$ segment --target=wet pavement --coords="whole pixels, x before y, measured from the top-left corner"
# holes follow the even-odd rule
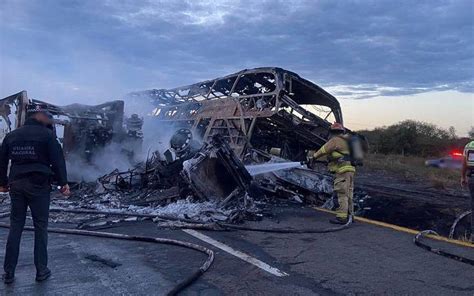
[[[183,292],[182,295],[474,295],[474,266],[438,256],[413,245],[413,235],[359,221],[350,228],[336,233],[318,234],[284,234],[236,231],[226,232],[167,230],[159,229],[150,221],[122,223],[101,231],[172,238],[197,243],[215,250],[215,260],[209,271]],[[33,248],[33,234],[25,231],[15,282],[12,286],[0,286],[0,295],[163,295],[179,281],[189,275],[202,264],[206,258],[204,254],[181,247],[89,237],[55,234],[50,234],[50,267],[54,273],[51,279],[43,283],[34,283]],[[290,228],[317,228],[330,227],[327,221],[332,215],[312,209],[295,206],[274,208],[272,217],[260,222],[248,222],[249,226]],[[474,249],[431,240],[427,240],[430,244],[470,258],[474,258]],[[7,229],[0,229],[0,257],[3,258]],[[51,227],[64,226],[51,223]]]

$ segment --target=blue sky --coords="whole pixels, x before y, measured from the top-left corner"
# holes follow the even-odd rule
[[[439,108],[439,104],[431,104],[426,92],[458,110],[462,120],[441,119],[434,115],[431,121],[446,127],[453,124],[461,133],[465,133],[474,120],[474,23],[474,1],[336,1],[332,0],[290,1],[199,1],[98,1],[0,0],[0,96],[5,96],[23,89],[28,90],[31,97],[61,103],[78,102],[91,103],[114,99],[130,91],[151,88],[169,88],[216,77],[248,68],[260,66],[278,66],[294,71],[327,89],[341,100],[353,122],[366,127],[392,123],[380,117],[380,101],[397,99],[398,107],[391,107],[390,121],[405,119],[403,110],[424,100],[428,109]],[[358,109],[366,113],[364,118],[357,118]],[[366,99],[361,104],[348,99]]]

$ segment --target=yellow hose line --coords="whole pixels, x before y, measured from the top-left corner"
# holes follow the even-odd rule
[[[361,217],[355,216],[355,220],[358,221],[387,228],[389,228],[397,231],[417,235],[420,231],[396,225],[378,221],[365,218]],[[433,235],[427,235],[426,237],[437,240],[466,247],[474,248],[474,244],[467,242],[456,240],[450,239],[445,237]],[[315,207],[312,208],[319,211],[328,213],[335,214],[335,211],[333,211],[326,209]]]

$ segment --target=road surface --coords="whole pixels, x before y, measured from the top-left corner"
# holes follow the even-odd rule
[[[334,233],[322,234],[281,234],[238,231],[222,232],[159,229],[151,222],[126,222],[102,231],[173,238],[201,244],[214,249],[216,258],[213,265],[200,279],[184,291],[182,295],[474,295],[474,266],[442,257],[417,247],[412,242],[412,234],[359,221],[349,229]],[[33,263],[33,234],[25,231],[15,284],[8,286],[0,286],[0,295],[163,295],[175,284],[196,269],[206,259],[205,255],[192,250],[171,246],[58,234],[50,234],[50,265],[53,275],[46,283],[34,283],[35,269]],[[327,222],[331,214],[297,206],[273,208],[273,217],[260,222],[249,222],[253,226],[321,228],[330,226]],[[430,244],[470,258],[474,258],[474,249],[429,239]],[[0,229],[0,255],[3,259],[7,229]]]

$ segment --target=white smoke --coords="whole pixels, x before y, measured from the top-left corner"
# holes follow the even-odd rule
[[[123,149],[130,148],[127,143],[119,143],[113,142],[103,148],[94,152],[92,159],[88,163],[81,155],[68,155],[67,165],[68,171],[68,177],[70,181],[85,181],[90,182],[115,170],[124,171],[135,167],[138,163],[146,160],[153,152],[157,151],[162,155],[169,147],[169,142],[172,136],[178,128],[170,124],[164,124],[156,120],[152,114],[152,112],[155,107],[147,98],[141,97],[125,97],[125,118],[129,117],[133,114],[137,114],[144,120],[143,129],[143,140],[140,150],[137,146],[132,149],[134,153],[133,158],[127,157]]]
[[[144,119],[143,130],[143,137],[142,151],[140,159],[145,160],[149,152],[151,153],[155,151],[162,153],[169,148],[169,142],[172,136],[178,128],[172,124],[167,124],[157,121],[155,117],[152,113],[156,107],[147,96],[127,96],[123,99],[125,102],[125,116],[129,117],[133,114],[137,114]]]
[[[111,172],[116,169],[120,171],[126,171],[134,166],[135,164],[134,160],[127,157],[127,156],[123,151],[123,146],[118,143],[112,143],[101,149],[96,151],[89,162],[79,155],[75,154],[68,155],[67,163],[68,177],[69,181],[82,181],[91,182],[102,176]]]

